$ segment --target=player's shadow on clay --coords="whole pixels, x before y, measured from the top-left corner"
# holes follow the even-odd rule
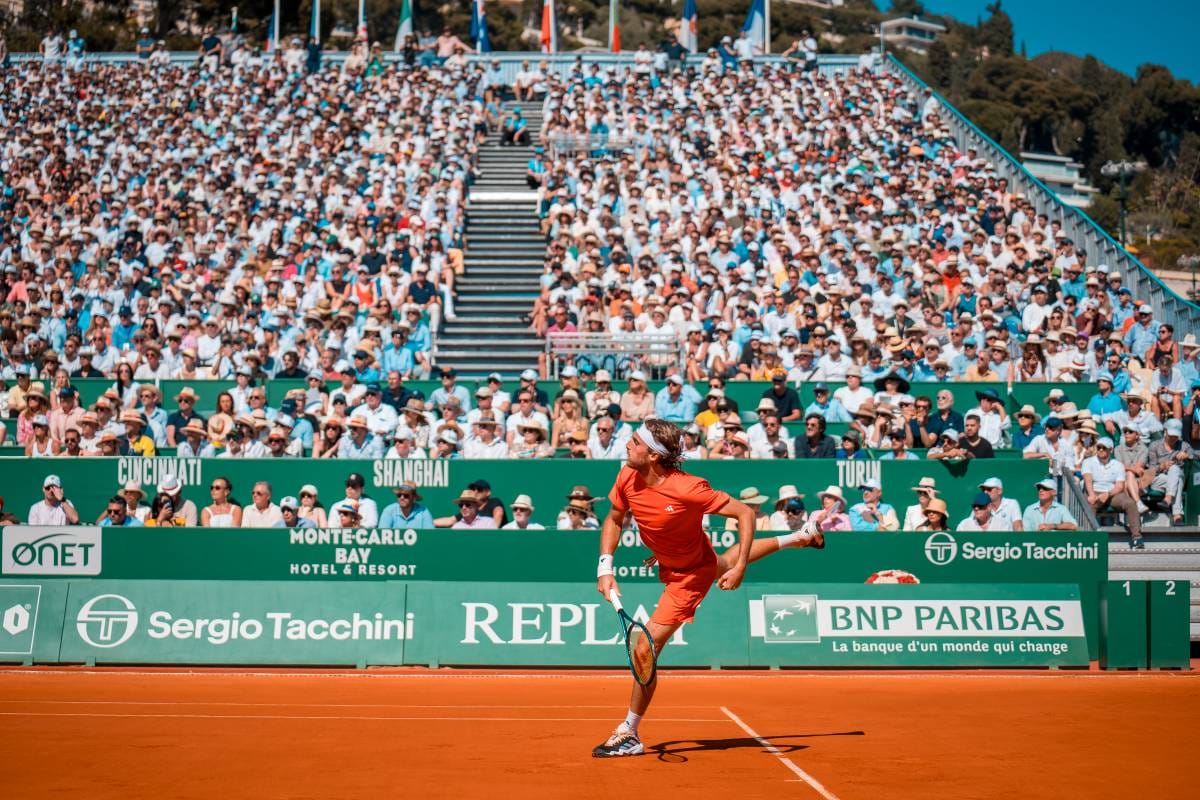
[[[657,756],[658,760],[670,763],[685,763],[689,760],[685,753],[691,753],[707,751],[725,751],[742,748],[751,748],[767,752],[759,740],[751,737],[735,737],[731,738],[679,740],[659,743],[648,748],[648,752]],[[837,736],[865,736],[865,731],[846,731],[842,732],[765,736],[761,738],[784,754],[792,753],[807,749],[810,745],[790,740]]]

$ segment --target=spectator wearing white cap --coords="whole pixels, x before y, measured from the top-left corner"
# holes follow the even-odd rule
[[[1146,472],[1142,482],[1142,487],[1164,492],[1163,502],[1171,509],[1173,525],[1179,525],[1184,522],[1184,466],[1187,461],[1195,459],[1195,452],[1191,445],[1182,439],[1183,428],[1181,420],[1172,419],[1165,422],[1163,439],[1150,444]]]
[[[1160,323],[1154,319],[1152,306],[1144,303],[1137,307],[1134,322],[1128,329],[1123,338],[1124,343],[1131,353],[1139,358],[1143,359],[1147,351],[1157,342]]]
[[[645,373],[640,370],[633,370],[628,377],[628,387],[621,397],[621,418],[629,423],[641,422],[650,417],[655,415],[656,397],[648,390]]]
[[[1113,440],[1106,436],[1098,439],[1095,446],[1095,454],[1084,459],[1080,467],[1088,502],[1098,513],[1110,509],[1124,513],[1131,537],[1131,548],[1144,549],[1144,543],[1141,533],[1141,521],[1138,506],[1125,489],[1126,467],[1112,457],[1114,446]]]
[[[182,499],[182,493],[183,485],[177,476],[167,473],[157,485],[157,494],[170,496],[173,504],[175,517],[181,521],[174,524],[190,527],[196,527],[199,515],[194,501]]]
[[[50,421],[46,414],[35,414],[32,419],[32,435],[25,440],[25,457],[51,457],[59,455],[61,447],[59,442],[50,437]]]
[[[503,525],[502,530],[544,530],[544,525],[532,521],[532,515],[535,509],[528,494],[520,494],[510,505],[513,515],[513,520]]]
[[[242,517],[241,528],[266,528],[275,527],[277,522],[281,521],[282,517],[279,506],[272,502],[272,488],[270,483],[266,481],[257,481],[252,488],[252,503],[242,508]]]
[[[868,479],[859,486],[864,500],[850,507],[849,514],[852,529],[858,531],[896,531],[901,528],[895,509],[889,504],[882,502],[882,489],[879,481],[875,479]]]
[[[988,478],[979,485],[980,491],[987,493],[990,499],[990,507],[992,516],[1001,519],[1007,525],[1010,530],[1019,531],[1023,530],[1021,509],[1015,499],[1004,497],[1003,483],[1001,479],[993,476]]]
[[[621,400],[621,393],[612,387],[612,375],[607,369],[598,369],[595,374],[595,388],[584,393],[588,417],[594,419],[612,404],[619,404]]]
[[[52,474],[45,477],[42,484],[43,498],[30,507],[27,523],[32,526],[59,526],[79,524],[80,517],[72,502],[66,498],[61,479],[56,475]]]
[[[288,496],[281,499],[279,506],[281,518],[272,526],[282,528],[315,528],[313,521],[299,515],[299,502],[296,497]]]
[[[1078,529],[1078,523],[1068,509],[1056,500],[1057,484],[1053,478],[1046,478],[1036,482],[1037,501],[1027,507],[1022,517],[1023,529],[1029,531],[1073,530]]]

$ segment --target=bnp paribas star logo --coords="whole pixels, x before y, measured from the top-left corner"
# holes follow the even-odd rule
[[[817,613],[818,596],[811,594],[806,595],[763,595],[764,639],[766,643],[816,643],[820,641]]]

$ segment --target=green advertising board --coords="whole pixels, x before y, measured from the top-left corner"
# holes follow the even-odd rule
[[[1078,586],[1063,584],[1011,584],[885,585],[815,584],[798,587],[789,584],[751,586],[750,612],[750,662],[754,665],[787,666],[825,666],[831,664],[867,667],[1087,666],[1090,661]]]
[[[97,579],[32,583],[0,587],[7,638],[0,639],[0,661],[106,664],[201,664],[559,666],[618,667],[626,663],[621,630],[612,608],[587,585],[549,582],[380,582],[345,585],[323,582],[115,581]],[[1089,658],[1077,586],[1058,584],[988,585],[753,584],[731,592],[712,590],[693,623],[683,626],[661,656],[662,667],[930,667],[1083,666]],[[648,585],[631,585],[624,593],[626,607],[642,621],[652,615],[658,591]],[[66,601],[44,604],[42,594],[53,586]]]
[[[8,526],[0,534],[3,580],[18,583],[43,577],[88,577],[125,581],[233,581],[366,583],[400,580],[442,582],[559,582],[575,587],[592,585],[598,544],[597,532],[344,529],[269,529],[39,528]],[[1094,649],[1098,642],[1099,587],[1107,578],[1107,536],[1099,532],[1009,533],[882,533],[847,532],[829,534],[825,550],[789,549],[752,564],[748,576],[751,581],[803,587],[811,583],[863,584],[899,574],[923,584],[1069,584],[1079,586],[1089,643]],[[622,585],[647,585],[647,591],[657,591],[657,569],[642,563],[648,552],[634,531],[624,531],[616,557],[616,573]],[[737,542],[733,531],[711,531],[708,535],[719,553]]]
[[[132,480],[151,495],[166,476],[176,476],[183,485],[183,496],[201,509],[210,502],[209,485],[218,475],[231,480],[234,503],[247,504],[254,481],[269,480],[276,500],[286,495],[298,496],[301,485],[314,484],[325,508],[343,497],[346,477],[355,472],[364,476],[367,493],[382,508],[395,500],[390,489],[407,480],[416,484],[434,517],[455,513],[454,500],[469,483],[482,477],[491,483],[494,496],[509,504],[518,494],[531,495],[535,521],[551,528],[573,486],[584,485],[599,498],[599,510],[607,510],[606,496],[621,465],[614,461],[564,460],[493,461],[473,460],[212,459],[123,457],[78,459],[7,459],[0,462],[0,485],[4,486],[5,507],[24,519],[31,505],[41,500],[41,481],[46,474],[57,474],[85,524],[98,520],[109,498]],[[742,489],[753,485],[774,500],[782,484],[794,484],[814,508],[817,493],[832,484],[841,487],[852,504],[861,496],[857,487],[870,478],[882,482],[884,500],[902,510],[917,500],[911,489],[924,477],[934,477],[949,508],[952,526],[970,513],[969,502],[979,483],[992,476],[1003,480],[1008,494],[1023,505],[1035,501],[1034,483],[1045,476],[1045,462],[1019,459],[974,460],[951,465],[940,461],[841,461],[831,460],[704,460],[689,462],[688,470],[709,480],[713,486],[736,495]]]
[[[378,582],[339,586],[293,582],[71,581],[58,661],[76,663],[300,664],[343,665],[404,664],[404,645],[413,633],[413,618],[405,613],[405,585]]]

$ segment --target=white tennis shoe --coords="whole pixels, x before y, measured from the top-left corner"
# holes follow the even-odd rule
[[[604,743],[595,747],[592,752],[593,757],[602,758],[640,755],[644,753],[644,748],[636,733],[629,731],[622,723]]]

